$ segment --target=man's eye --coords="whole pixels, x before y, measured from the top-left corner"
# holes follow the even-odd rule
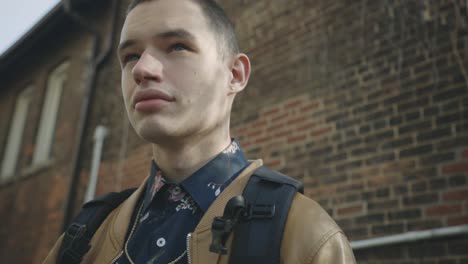
[[[141,57],[137,54],[127,54],[129,55],[125,55],[123,61],[123,63],[127,63],[132,61],[136,61]]]
[[[185,45],[181,43],[178,43],[171,45],[169,51],[181,51],[188,50],[188,47]]]

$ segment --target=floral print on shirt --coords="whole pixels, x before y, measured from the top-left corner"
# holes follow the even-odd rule
[[[197,207],[195,202],[191,197],[187,197],[180,200],[181,203],[178,205],[177,206],[175,210],[177,211],[184,210],[188,210],[192,211],[192,214],[195,214],[197,210]]]
[[[186,196],[186,194],[179,186],[175,185],[176,186],[172,186],[168,188],[169,195],[168,200],[172,202],[177,202],[179,201]]]
[[[210,182],[207,186],[213,190],[215,190],[215,194],[216,198],[221,192],[221,189],[224,184],[225,183],[219,183],[221,184]]]
[[[234,154],[240,150],[239,144],[235,141],[232,141],[232,142],[226,149],[221,152],[224,154]]]
[[[136,208],[142,207],[134,233],[128,239],[128,252],[132,259],[136,263],[166,264],[181,257],[177,263],[188,263],[187,255],[183,255],[186,248],[186,240],[187,234],[193,232],[202,217],[214,201],[223,191],[243,170],[247,166],[248,162],[237,141],[233,140],[229,146],[201,168],[180,183],[172,183],[166,179],[156,163],[152,161],[150,176],[147,183],[144,195]],[[130,264],[125,253],[117,260],[122,264]],[[166,243],[157,243],[163,238]]]
[[[165,184],[162,176],[162,172],[160,171],[158,171],[155,176],[154,183],[151,189],[151,196],[150,194],[151,200],[152,200],[157,192],[161,189],[164,185]]]

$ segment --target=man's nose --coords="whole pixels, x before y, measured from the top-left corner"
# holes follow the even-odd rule
[[[145,51],[141,56],[138,61],[135,65],[132,70],[132,74],[135,82],[139,85],[145,82],[149,81],[162,82],[162,71],[163,67],[160,61],[150,54]]]

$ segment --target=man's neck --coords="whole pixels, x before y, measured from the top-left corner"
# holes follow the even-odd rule
[[[186,140],[182,142],[174,142],[171,144],[158,145],[160,144],[153,144],[153,158],[163,173],[164,177],[168,180],[175,183],[179,183],[191,175],[206,164],[223,150],[231,144],[231,139],[229,135],[221,137],[207,137],[200,139],[200,138],[193,140]]]

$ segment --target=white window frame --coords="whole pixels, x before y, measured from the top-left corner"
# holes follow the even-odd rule
[[[29,86],[21,92],[18,96],[16,100],[14,114],[10,125],[9,132],[6,144],[6,147],[3,154],[1,171],[0,176],[0,181],[3,182],[8,180],[12,178],[16,171],[17,165],[19,158],[20,151],[22,146],[24,129],[26,124],[30,103],[32,96],[33,86]]]
[[[67,78],[67,71],[69,66],[69,62],[64,62],[53,70],[48,79],[47,89],[40,120],[40,126],[36,137],[36,141],[32,162],[32,166],[36,166],[47,163],[51,160],[51,151],[53,143],[53,138],[55,134],[55,129],[64,83]]]

